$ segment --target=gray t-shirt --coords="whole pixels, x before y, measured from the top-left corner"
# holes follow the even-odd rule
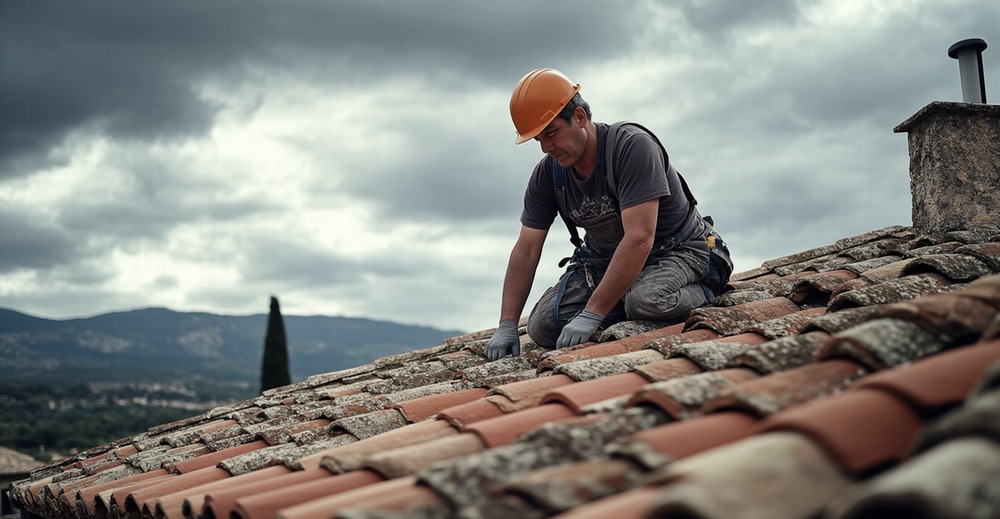
[[[689,208],[689,203],[684,193],[677,173],[671,166],[658,145],[648,133],[634,126],[622,125],[619,130],[614,155],[614,170],[617,193],[612,193],[607,180],[603,154],[609,125],[597,122],[599,158],[593,174],[585,180],[581,180],[572,168],[566,169],[566,198],[571,221],[585,230],[588,247],[600,256],[611,257],[624,234],[619,211],[659,197],[659,211],[656,229],[657,241],[664,240],[679,232]],[[557,215],[558,206],[553,177],[553,159],[546,156],[535,167],[525,193],[521,224],[536,229],[549,229]]]

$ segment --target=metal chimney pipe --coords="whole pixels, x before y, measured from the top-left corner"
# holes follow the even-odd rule
[[[963,102],[972,103],[986,104],[985,80],[982,57],[982,51],[988,47],[986,41],[980,38],[972,38],[956,42],[948,48],[948,56],[959,61],[960,74],[963,97]]]

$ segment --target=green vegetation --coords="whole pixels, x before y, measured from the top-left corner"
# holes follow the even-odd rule
[[[69,454],[143,432],[152,426],[170,422],[200,413],[198,409],[181,409],[152,404],[161,402],[179,406],[178,394],[170,390],[128,387],[124,386],[98,391],[86,385],[59,387],[28,383],[0,382],[0,445],[24,452],[55,452]]]

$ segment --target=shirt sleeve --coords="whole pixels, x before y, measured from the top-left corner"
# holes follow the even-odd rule
[[[526,188],[524,198],[524,205],[521,216],[521,223],[525,226],[535,229],[546,230],[550,228],[558,213],[558,203],[556,199],[552,169],[547,156],[536,165]]]
[[[652,199],[668,197],[677,192],[668,180],[666,159],[659,145],[645,132],[630,126],[622,126],[615,151],[615,183],[617,188],[619,204],[622,209],[634,206]]]

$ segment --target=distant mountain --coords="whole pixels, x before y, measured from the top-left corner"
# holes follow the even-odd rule
[[[60,385],[101,382],[149,383],[186,382],[237,383],[257,387],[268,315],[228,316],[205,313],[184,313],[158,308],[112,313],[81,319],[53,320],[29,316],[13,310],[0,308],[0,379]],[[462,332],[359,318],[315,316],[284,316],[293,382],[312,375],[357,366],[384,356],[433,346]]]

